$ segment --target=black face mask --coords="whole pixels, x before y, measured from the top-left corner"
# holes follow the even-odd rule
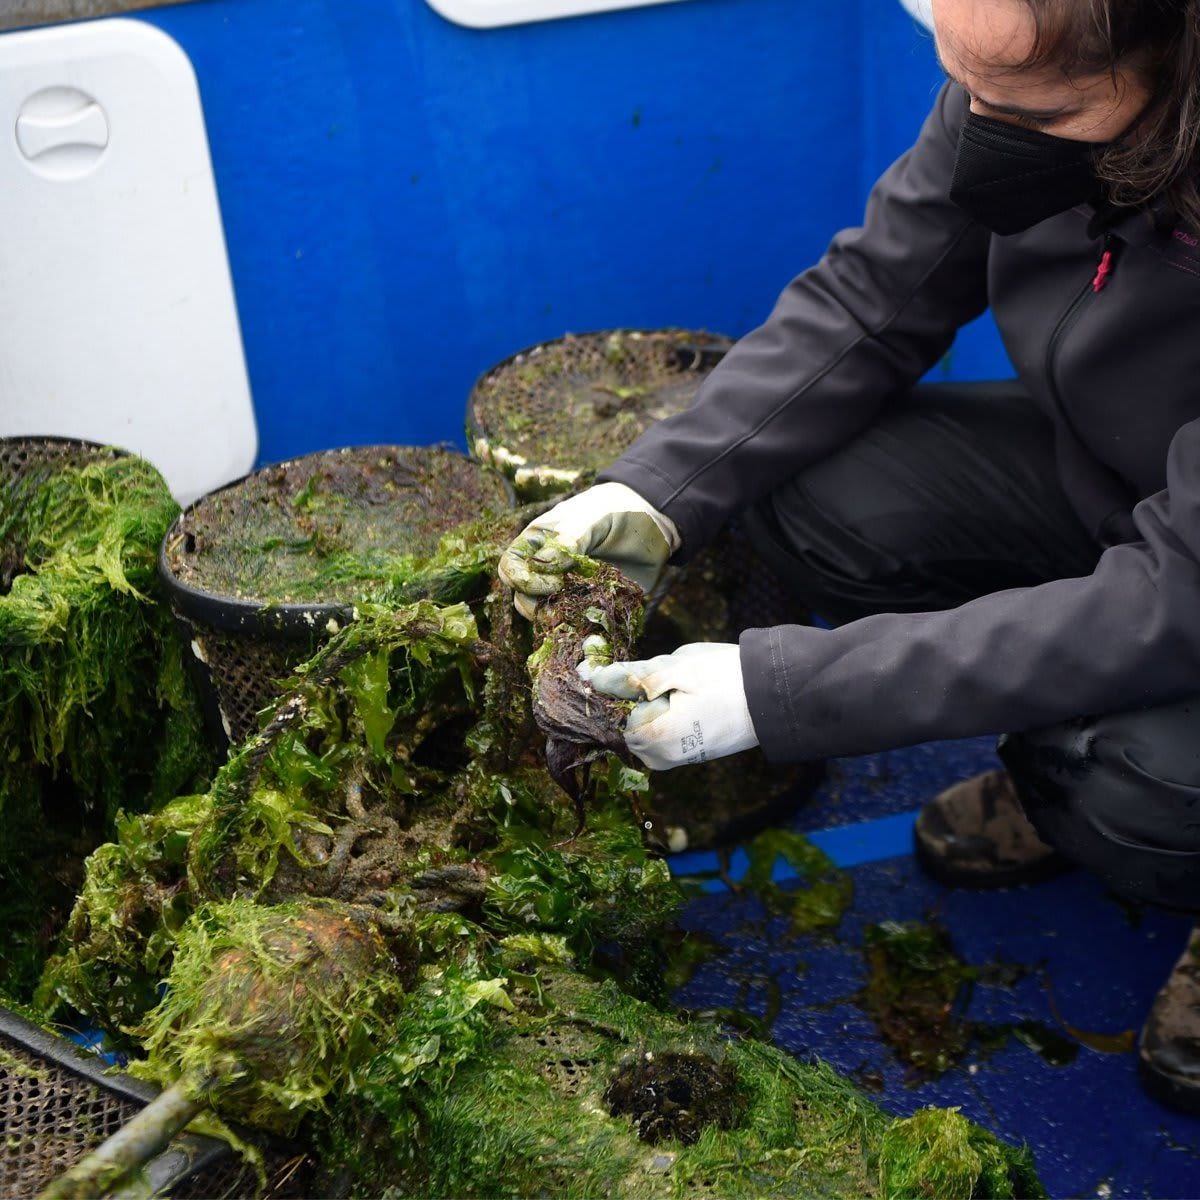
[[[1060,138],[995,119],[968,113],[961,128],[950,198],[976,220],[999,235],[1015,234],[1078,204],[1101,198],[1102,186],[1095,174],[1094,159],[1102,145]]]

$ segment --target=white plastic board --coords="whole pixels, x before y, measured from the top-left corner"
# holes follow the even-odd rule
[[[0,435],[63,434],[120,445],[155,462],[182,503],[251,469],[256,454],[257,436],[198,89],[190,62],[175,40],[141,20],[117,19],[0,35]]]
[[[503,26],[671,2],[679,0],[428,0],[429,5],[447,19],[461,25],[478,28]]]
[[[469,27],[487,28],[582,15],[661,3],[674,2],[679,0],[427,0],[430,6],[449,21]],[[901,0],[902,4],[914,17],[928,28],[932,28],[931,0]]]

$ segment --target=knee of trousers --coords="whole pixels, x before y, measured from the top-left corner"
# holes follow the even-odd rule
[[[1186,912],[1200,912],[1200,735],[1200,702],[1080,719],[1001,738],[998,749],[1029,818],[1042,839],[1072,861],[1100,876],[1119,895]]]
[[[808,608],[841,623],[887,608],[911,608],[893,555],[867,545],[834,516],[822,510],[806,496],[801,487],[787,488],[788,531],[783,532],[776,507],[779,497],[775,493],[741,514],[739,522],[756,554],[768,564],[787,587]]]

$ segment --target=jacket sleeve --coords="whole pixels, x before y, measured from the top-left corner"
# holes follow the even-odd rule
[[[959,128],[968,103],[963,89],[948,83],[941,91],[914,147],[885,172],[870,195],[864,226],[838,234],[820,263],[791,282],[766,323],[740,340],[709,377],[687,411],[656,424],[599,477],[628,484],[674,521],[683,540],[680,562],[695,553],[728,518],[847,441],[872,421],[889,396],[909,389],[949,346],[957,328],[985,309],[988,233],[948,200]]]
[[[746,631],[741,637],[741,657],[752,721],[767,756],[778,761],[868,752],[935,739],[1029,729],[1078,716],[1131,709],[1200,694],[1200,420],[1179,429],[1167,455],[1167,488],[1137,504],[1132,515],[1139,539],[1107,549],[1092,575],[992,594],[950,611],[915,615],[881,614],[831,630],[786,626]]]

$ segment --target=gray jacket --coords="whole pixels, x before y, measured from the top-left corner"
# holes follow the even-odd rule
[[[945,613],[876,615],[830,631],[796,625],[749,631],[740,640],[751,719],[769,758],[800,759],[866,752],[933,739],[1033,728],[1082,714],[1122,710],[1200,693],[1200,242],[1188,231],[1131,211],[1100,235],[1087,205],[1057,216],[1017,235],[999,238],[973,222],[948,199],[959,128],[968,102],[960,87],[944,87],[914,147],[886,172],[871,193],[864,226],[838,234],[821,262],[789,284],[767,322],[740,341],[708,379],[689,410],[654,427],[601,477],[626,483],[678,523],[686,556],[702,546],[726,520],[863,430],[894,395],[910,388],[947,350],[957,329],[990,305],[1020,379],[1054,423],[1061,484],[1083,523],[1105,549],[1093,574],[987,596]],[[1112,270],[1099,292],[1093,285],[1104,250],[1112,250]]]

